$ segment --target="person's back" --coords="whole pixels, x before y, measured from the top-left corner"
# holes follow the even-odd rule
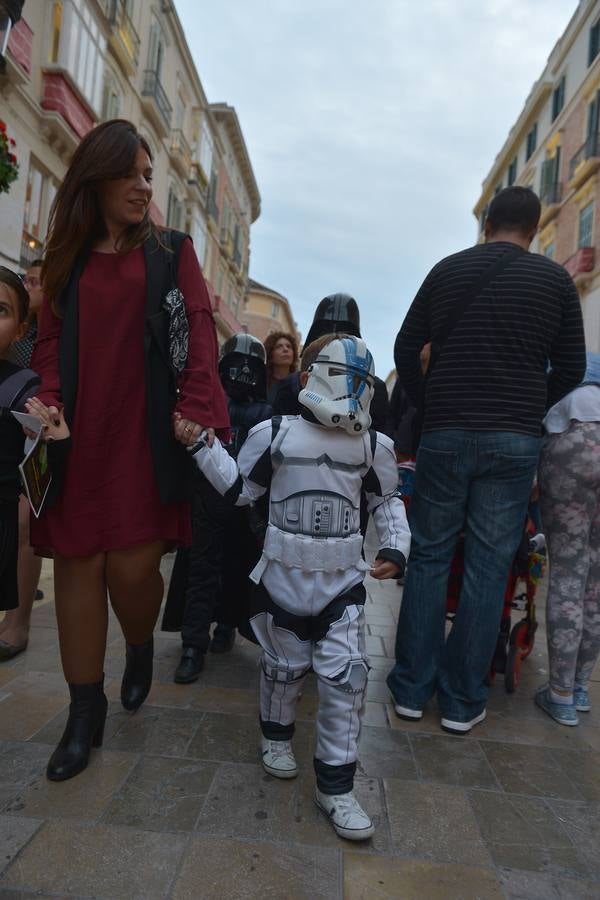
[[[583,364],[580,304],[575,286],[565,269],[543,256],[522,251],[473,301],[455,326],[428,380],[423,431],[445,428],[510,431],[538,435],[545,410],[577,383],[576,374]],[[396,339],[395,357],[400,379],[405,389],[413,392],[420,379],[420,371],[414,350],[423,346],[425,334],[434,344],[464,292],[481,277],[482,272],[516,245],[505,241],[494,241],[462,251],[443,260],[429,273]],[[548,359],[552,363],[553,374],[547,378]]]
[[[537,229],[541,203],[530,189],[515,187],[499,192],[490,205],[486,226],[486,243],[442,260],[427,276],[412,305],[396,341],[395,354],[398,378],[416,401],[423,386],[419,360],[420,349],[431,341],[431,353],[424,395],[423,429],[417,456],[411,507],[412,550],[396,638],[396,664],[387,680],[398,716],[413,720],[421,719],[426,704],[436,691],[444,730],[464,734],[485,717],[488,692],[486,680],[496,643],[508,573],[519,543],[541,444],[541,424],[545,409],[578,384],[585,370],[585,346],[580,305],[575,286],[564,269],[549,260],[527,252]],[[444,642],[447,583],[457,539],[465,531],[464,576],[459,605],[450,633]]]

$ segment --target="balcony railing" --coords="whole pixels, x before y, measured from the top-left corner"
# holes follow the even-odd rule
[[[562,203],[563,188],[561,182],[556,182],[546,186],[540,194],[540,201],[546,205],[552,205]]]
[[[600,133],[591,134],[570,161],[569,172],[569,180],[573,179],[580,165],[593,158],[600,157]]]
[[[590,246],[581,247],[563,264],[573,279],[577,279],[577,277],[593,271],[595,258],[594,247]]]
[[[153,70],[145,70],[144,75],[142,91],[142,95],[153,99],[159,112],[164,125],[169,129],[171,120],[172,108],[170,104],[165,91],[161,84],[157,73]]]
[[[116,31],[120,40],[128,55],[134,69],[137,67],[139,55],[140,39],[128,14],[123,0],[105,0],[105,8],[107,17],[110,23]]]

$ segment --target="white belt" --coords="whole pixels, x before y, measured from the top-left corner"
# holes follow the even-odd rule
[[[352,568],[362,571],[368,571],[370,567],[362,557],[363,539],[361,533],[349,535],[345,538],[314,538],[310,536],[285,532],[269,524],[266,534],[262,557],[250,575],[251,580],[258,584],[269,561],[276,561],[289,568],[299,568],[307,572],[330,572]]]

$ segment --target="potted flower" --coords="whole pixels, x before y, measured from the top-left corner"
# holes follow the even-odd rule
[[[14,150],[16,146],[14,139],[8,136],[5,122],[0,119],[0,193],[9,191],[11,184],[17,179],[19,168],[16,156]]]

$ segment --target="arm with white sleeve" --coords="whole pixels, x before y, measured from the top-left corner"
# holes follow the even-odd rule
[[[196,465],[215,489],[235,506],[247,506],[259,499],[269,488],[272,470],[270,451],[271,447],[272,425],[270,419],[260,423],[251,429],[240,451],[237,461],[230,455],[216,437],[211,447],[202,441],[191,449]]]
[[[363,489],[366,496],[368,509],[373,517],[379,541],[379,549],[375,559],[389,560],[399,566],[401,573],[404,571],[409,554],[411,538],[404,503],[396,492],[398,481],[398,474],[392,439],[378,432],[371,467],[363,480]]]

